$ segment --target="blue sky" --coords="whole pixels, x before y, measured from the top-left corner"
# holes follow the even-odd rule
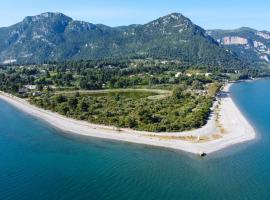
[[[102,23],[107,25],[114,26],[133,24],[140,24],[145,23],[164,15],[174,12],[179,12],[190,18],[195,23],[207,29],[218,28],[223,28],[228,29],[246,26],[262,30],[270,30],[270,0],[211,0],[136,0],[132,1],[128,0],[6,0],[1,0],[0,27],[11,25],[22,20],[25,16],[34,15],[49,11],[54,12],[61,12],[75,19],[96,23]]]

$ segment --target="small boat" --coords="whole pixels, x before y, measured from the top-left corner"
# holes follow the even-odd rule
[[[199,151],[199,155],[202,157],[205,157],[207,154],[206,153],[201,151],[200,153]]]

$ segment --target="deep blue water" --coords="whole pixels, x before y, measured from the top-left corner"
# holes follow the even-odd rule
[[[64,134],[42,122],[21,112],[4,102],[0,100],[0,200],[38,200],[101,199],[133,200],[142,199],[231,199],[235,200],[240,199],[270,199],[270,79],[252,82],[235,84],[231,89],[234,99],[256,129],[259,136],[257,140],[247,143],[239,144],[208,156],[202,159],[198,157],[184,152],[133,144],[80,137]]]

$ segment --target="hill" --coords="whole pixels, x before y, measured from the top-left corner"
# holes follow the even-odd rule
[[[87,59],[122,58],[128,58],[145,57],[177,59],[195,64],[213,66],[223,66],[225,67],[238,66],[244,67],[245,65],[237,56],[224,48],[210,36],[206,32],[204,29],[196,25],[183,15],[178,13],[173,13],[143,25],[134,25],[118,27],[111,27],[100,24],[94,24],[75,20],[61,13],[43,13],[43,14],[26,18],[21,22],[9,27],[0,28],[0,63],[42,63],[48,61],[57,61]]]

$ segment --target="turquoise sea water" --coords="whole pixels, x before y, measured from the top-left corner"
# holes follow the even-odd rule
[[[32,117],[21,112],[4,102],[0,100],[0,200],[44,200],[103,199],[131,200],[144,199],[235,199],[270,199],[270,79],[252,82],[235,84],[231,89],[234,99],[251,122],[255,126],[259,136],[257,140],[243,144],[239,144],[208,156],[202,159],[196,156],[187,153],[160,148],[74,136],[65,134]]]

